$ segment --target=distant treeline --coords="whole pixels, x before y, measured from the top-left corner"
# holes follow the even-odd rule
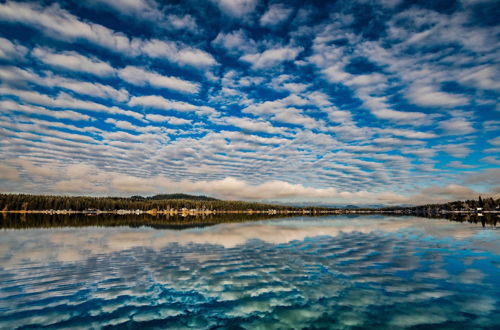
[[[286,205],[269,204],[253,202],[220,200],[205,196],[195,196],[184,194],[162,194],[149,197],[136,196],[128,197],[97,197],[75,196],[34,195],[24,194],[0,194],[0,210],[7,211],[32,211],[55,210],[71,210],[75,211],[96,210],[106,211],[125,210],[137,210],[146,211],[155,209],[159,211],[172,209],[179,210],[184,208],[201,210],[242,211],[250,210],[259,211],[275,210],[280,211],[286,210],[295,211],[304,209],[313,211],[334,210],[333,208],[323,207],[297,207]],[[499,210],[500,204],[500,199],[484,198],[479,197],[478,200],[456,201],[443,204],[432,204],[409,207],[398,206],[381,209],[358,208],[352,211],[400,211],[404,213],[420,215],[440,213],[442,211],[475,211],[479,208],[485,211]]]
[[[218,199],[202,195],[191,195],[180,193],[176,193],[174,194],[160,194],[152,196],[146,197],[141,196],[137,195],[130,197],[130,199],[138,201],[153,200],[189,200],[212,201],[217,201]]]
[[[405,211],[408,213],[425,215],[426,214],[434,214],[438,213],[442,211],[477,211],[479,208],[483,211],[492,211],[500,209],[500,198],[496,199],[490,198],[484,198],[480,197],[476,200],[457,201],[441,204],[431,204],[409,207],[396,207],[386,208],[383,210],[400,210]]]
[[[252,202],[219,200],[203,196],[193,196],[181,194],[165,195],[158,195],[151,197],[134,196],[129,198],[117,197],[100,197],[66,196],[34,195],[21,194],[0,194],[0,210],[7,211],[19,211],[23,210],[27,211],[40,210],[65,210],[82,211],[93,209],[105,211],[122,210],[138,210],[145,211],[154,209],[161,210],[180,209],[185,208],[189,209],[208,210],[242,211],[247,210],[265,211],[270,209],[279,210],[298,210],[303,209],[296,207]],[[326,208],[307,208],[310,209],[321,210]]]

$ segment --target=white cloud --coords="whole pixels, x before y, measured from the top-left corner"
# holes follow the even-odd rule
[[[190,15],[187,14],[183,16],[171,15],[167,15],[166,19],[170,27],[174,29],[181,30],[185,30],[193,32],[196,32],[198,28],[195,18]]]
[[[444,151],[450,155],[457,158],[463,158],[470,154],[472,151],[469,147],[469,143],[464,143],[460,144],[448,144],[440,146],[442,149]]]
[[[178,43],[154,39],[149,41],[145,41],[141,46],[141,50],[150,57],[157,58],[165,58],[175,64],[192,66],[198,68],[205,68],[217,65],[217,62],[212,55],[202,50]]]
[[[220,121],[233,126],[238,127],[244,130],[252,132],[262,132],[272,134],[281,134],[284,132],[284,128],[275,127],[269,122],[264,120],[252,119],[244,117],[225,117]]]
[[[477,192],[467,187],[455,184],[451,184],[444,187],[434,186],[429,187],[422,190],[422,195],[428,195],[429,197],[433,197],[446,198],[450,200],[463,200],[473,198],[477,198],[478,194]]]
[[[7,39],[3,38],[0,37],[0,59],[11,60],[18,59],[22,59],[28,51],[26,47],[16,44]]]
[[[288,8],[285,4],[272,4],[269,8],[263,15],[260,19],[260,25],[268,27],[273,27],[281,24],[288,19],[293,10],[292,8]]]
[[[47,73],[43,76],[39,75],[34,72],[11,66],[0,66],[0,80],[11,82],[29,82],[46,87],[56,87],[72,91],[79,94],[95,97],[110,99],[120,102],[126,101],[129,98],[128,91],[122,88],[120,89],[94,82],[91,82],[68,78]]]
[[[40,32],[56,39],[72,42],[80,40],[84,40],[94,44],[124,55],[133,56],[144,54],[154,58],[164,58],[173,63],[201,68],[213,66],[217,64],[212,55],[202,50],[179,43],[163,41],[157,39],[147,40],[132,38],[101,25],[85,22],[56,5],[44,8],[38,5],[25,3],[8,2],[0,5],[0,19],[5,21],[18,22],[37,28]]]
[[[248,54],[241,57],[240,60],[247,62],[252,64],[252,68],[256,70],[261,69],[266,69],[280,64],[284,62],[294,60],[300,53],[303,49],[299,47],[284,47],[282,48],[268,49],[262,53],[252,54]]]
[[[124,129],[136,131],[138,127],[137,127],[129,122],[128,121],[112,119],[113,118],[109,118],[104,121],[107,123],[113,124],[116,127],[122,129]]]
[[[404,129],[388,128],[385,129],[379,129],[378,131],[382,133],[386,133],[398,136],[407,137],[405,138],[422,139],[427,139],[436,138],[439,136],[433,133],[417,131]]]
[[[38,5],[29,3],[7,2],[0,5],[0,19],[5,21],[18,22],[38,28],[41,32],[59,40],[74,41],[81,39],[85,40],[103,47],[127,54],[133,53],[139,45],[137,40],[132,40],[125,36],[101,25],[81,21],[75,16],[62,9],[57,4],[44,8]]]
[[[167,116],[155,114],[149,114],[145,116],[147,120],[155,122],[166,122],[172,125],[189,125],[193,122],[190,120],[171,116]]]
[[[411,87],[408,92],[407,96],[409,100],[416,104],[421,106],[432,107],[453,107],[467,104],[468,100],[465,96],[457,94],[452,94],[438,91],[431,86],[421,86],[417,85]]]
[[[169,76],[164,76],[154,72],[146,70],[146,69],[133,66],[128,66],[119,70],[118,73],[119,77],[128,82],[135,85],[143,86],[147,84],[154,87],[164,88],[185,93],[198,93],[200,86],[198,84],[175,77]]]
[[[55,53],[50,50],[41,48],[37,48],[32,51],[32,55],[49,66],[65,69],[77,72],[89,73],[97,76],[104,77],[113,75],[115,71],[108,63],[98,60],[98,59],[86,57],[78,53],[72,51],[59,53]]]
[[[448,162],[447,166],[455,168],[466,169],[472,169],[476,167],[472,165],[463,164],[462,162],[458,161],[453,161],[449,163]]]
[[[56,98],[47,95],[32,91],[23,90],[0,87],[0,94],[14,95],[26,102],[34,104],[57,108],[63,108],[84,110],[114,114],[119,114],[136,118],[140,120],[143,116],[137,112],[121,109],[115,106],[111,107],[91,101],[84,101],[73,97],[63,92],[59,93]]]
[[[345,81],[351,77],[351,75],[343,70],[340,64],[335,64],[328,67],[322,71],[325,75],[328,81],[335,83],[339,83]]]
[[[483,65],[478,67],[474,67],[468,70],[463,70],[463,72],[460,76],[460,82],[467,85],[473,86],[480,89],[487,90],[500,90],[500,82],[496,78],[500,75],[500,71],[497,66],[493,65]]]
[[[448,120],[442,121],[440,122],[439,127],[443,130],[445,134],[452,135],[464,135],[469,134],[475,132],[475,130],[471,122],[463,118],[453,118]]]
[[[1,180],[18,181],[20,180],[19,173],[16,168],[1,164],[0,165],[0,178]]]
[[[488,143],[494,146],[500,146],[500,137],[495,137],[495,138],[488,140]]]
[[[165,110],[170,110],[184,112],[196,112],[200,114],[207,115],[216,115],[217,111],[214,109],[207,106],[196,106],[192,104],[180,101],[175,101],[163,98],[163,97],[155,95],[150,95],[148,96],[144,96],[132,97],[128,104],[128,105],[133,106],[140,106],[150,108]]]
[[[378,118],[404,122],[411,123],[418,125],[420,124],[424,124],[423,120],[425,120],[427,116],[425,113],[418,112],[414,112],[400,111],[388,109],[381,109],[379,110],[374,110],[372,113]]]
[[[273,120],[286,123],[303,126],[307,128],[319,128],[323,126],[323,122],[313,118],[304,114],[302,110],[292,106],[302,106],[310,104],[308,100],[293,94],[285,98],[273,101],[268,101],[251,105],[242,110],[243,113],[247,113],[259,116],[269,117]]]
[[[77,121],[84,120],[82,121],[87,121],[91,119],[90,116],[73,111],[67,110],[50,110],[39,106],[27,105],[19,104],[10,100],[4,100],[0,102],[0,108],[4,111],[13,111],[25,113],[31,115],[39,115],[46,116],[59,119],[65,119]]]
[[[240,18],[254,11],[257,4],[257,0],[210,0],[219,6],[218,7],[225,13],[236,18]]]
[[[89,0],[84,4],[88,6],[102,7],[106,7],[115,11],[122,14],[128,15],[132,15],[139,18],[160,20],[164,16],[161,11],[157,8],[155,1],[141,0]]]
[[[486,156],[488,157],[484,157],[479,161],[483,162],[496,165],[500,165],[500,159],[494,156]]]
[[[228,33],[220,32],[219,33],[216,38],[212,41],[212,45],[216,47],[220,47],[232,53],[252,53],[256,52],[256,42],[248,37],[243,29],[239,29]]]

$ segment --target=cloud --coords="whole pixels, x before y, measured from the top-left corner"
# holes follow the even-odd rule
[[[279,127],[274,127],[270,122],[266,121],[253,119],[242,117],[225,117],[219,121],[222,124],[230,125],[241,128],[241,129],[252,132],[262,132],[272,134],[283,134],[284,129]]]
[[[498,77],[500,74],[498,67],[493,65],[489,65],[485,65],[479,66],[468,70],[464,70],[459,79],[463,84],[476,87],[476,88],[484,90],[500,90],[500,82],[494,77]]]
[[[0,165],[0,178],[1,180],[18,181],[20,180],[19,173],[16,168],[1,164]]]
[[[282,47],[284,48],[268,49],[262,53],[252,54],[248,54],[241,57],[240,60],[247,62],[251,64],[253,69],[257,70],[262,69],[267,69],[274,66],[278,65],[284,62],[294,60],[304,48],[298,47]]]
[[[19,159],[14,161],[23,168],[26,174],[33,178],[52,178],[56,177],[59,173],[59,171],[56,167],[49,164],[39,163],[38,164],[30,162],[29,160],[23,159]]]
[[[384,129],[380,129],[379,132],[384,133],[388,133],[393,135],[416,139],[427,139],[436,138],[439,136],[433,133],[417,131],[404,129],[396,129],[386,128]]]
[[[490,144],[494,146],[500,146],[500,136],[498,137],[496,137],[487,141]]]
[[[132,84],[142,86],[148,84],[153,87],[164,88],[185,93],[197,93],[200,88],[199,84],[193,83],[176,77],[168,76],[164,76],[157,73],[133,66],[128,66],[119,70],[118,73],[119,77]]]
[[[230,52],[235,54],[244,53],[255,53],[257,46],[256,42],[248,37],[243,29],[239,29],[227,33],[223,32],[219,32],[217,36],[212,42],[213,46],[222,48]]]
[[[460,144],[450,144],[444,145],[440,148],[444,151],[450,155],[457,158],[463,158],[470,154],[472,151],[469,147],[469,143],[464,143]]]
[[[192,66],[198,68],[205,68],[214,66],[218,64],[212,55],[202,50],[179,43],[154,39],[142,43],[141,49],[144,53],[153,58],[165,58],[175,64]]]
[[[328,81],[335,83],[343,82],[350,78],[352,76],[351,75],[347,73],[342,69],[340,64],[335,64],[330,66],[322,71],[323,73],[326,77]]]
[[[50,110],[42,107],[36,106],[19,104],[10,100],[6,100],[4,101],[0,101],[0,108],[5,111],[12,111],[25,113],[31,115],[36,115],[47,116],[52,118],[73,120],[76,121],[88,121],[92,118],[90,116],[73,111],[69,110]]]
[[[141,0],[136,0],[132,1],[128,0],[89,0],[83,5],[91,6],[99,8],[103,7],[108,8],[112,10],[121,14],[127,15],[150,20],[159,20],[165,17],[163,14],[157,7],[155,1]]]
[[[425,113],[419,112],[414,112],[400,111],[388,109],[379,109],[372,112],[376,117],[389,120],[406,122],[408,123],[412,122],[417,125],[421,125],[426,124],[424,120],[428,117]]]
[[[269,6],[268,10],[261,16],[260,21],[260,25],[267,27],[273,27],[281,24],[288,19],[291,14],[293,10],[292,8],[288,8],[283,4],[274,4]]]
[[[58,94],[56,98],[43,94],[31,91],[22,90],[0,87],[0,94],[14,95],[26,102],[34,104],[57,108],[65,108],[78,109],[97,112],[101,112],[115,114],[119,114],[136,118],[137,119],[141,119],[142,115],[136,112],[128,110],[124,110],[117,107],[110,107],[94,102],[81,100],[74,98],[67,94],[62,92]]]
[[[492,186],[500,186],[500,169],[496,168],[491,168],[493,169],[488,169],[477,172],[470,173],[465,177],[465,182],[469,184],[478,184]],[[496,192],[500,193],[500,191]]]
[[[192,123],[192,121],[190,120],[185,119],[171,116],[166,116],[154,114],[148,114],[147,116],[146,114],[146,119],[155,122],[166,122],[172,125],[188,125]]]
[[[415,125],[413,126],[428,125],[431,120],[429,115],[425,113],[421,112],[411,111],[402,111],[390,109],[387,103],[387,97],[377,97],[362,95],[363,100],[365,105],[369,108],[374,116],[378,118],[406,124]]]
[[[452,107],[464,105],[468,104],[468,98],[462,95],[456,94],[452,94],[438,91],[431,86],[421,86],[417,85],[411,87],[407,95],[410,101],[418,105],[428,107]]]
[[[116,127],[122,129],[131,130],[135,131],[137,128],[136,126],[127,121],[122,120],[118,120],[110,118],[109,118],[104,121],[107,123],[113,124]]]
[[[451,200],[459,200],[472,199],[477,198],[479,193],[467,187],[455,184],[451,184],[444,187],[433,186],[428,188],[423,189],[422,194],[427,195],[431,197],[444,198]]]
[[[126,53],[130,53],[139,45],[124,35],[98,24],[84,22],[80,20],[75,16],[55,5],[44,8],[38,5],[29,3],[7,2],[0,5],[0,19],[6,21],[22,23],[36,28],[43,33],[60,40],[73,41],[80,39],[86,40],[97,45],[120,52]]]
[[[188,14],[187,14],[183,16],[172,15],[168,15],[166,18],[167,21],[169,26],[174,29],[179,30],[186,30],[192,32],[197,32],[198,26],[194,17]]]
[[[254,11],[257,4],[257,0],[210,0],[213,2],[225,13],[236,18],[240,18]]]
[[[128,100],[129,96],[128,91],[122,88],[118,89],[111,86],[95,82],[91,82],[68,78],[45,72],[45,75],[41,75],[37,74],[32,71],[22,69],[17,67],[9,66],[4,66],[0,68],[0,78],[5,81],[17,83],[20,82],[29,82],[40,86],[49,87],[55,87],[72,91],[78,94],[115,100],[115,101],[122,102]]]
[[[467,121],[466,119],[460,118],[453,118],[448,120],[442,121],[440,122],[439,127],[443,130],[445,134],[452,135],[462,135],[469,134],[475,132],[475,130],[471,122]]]
[[[488,156],[480,159],[481,162],[483,162],[496,165],[500,165],[500,159],[494,156]]]
[[[196,112],[203,115],[216,115],[217,111],[214,109],[207,106],[196,106],[192,104],[180,101],[175,101],[163,98],[163,97],[155,95],[150,95],[148,96],[132,97],[128,103],[128,105],[133,106],[139,106],[146,107],[163,110],[170,110],[182,112]]]
[[[169,42],[156,39],[145,40],[137,38],[130,38],[122,33],[116,32],[102,25],[84,22],[57,5],[43,8],[35,4],[8,2],[0,5],[0,20],[22,23],[34,27],[39,31],[55,39],[72,42],[83,40],[118,53],[130,56],[137,56],[143,54],[156,58],[164,58],[176,64],[192,66],[199,68],[216,65],[217,63],[212,55],[202,50],[188,46],[180,42]]]
[[[71,52],[55,53],[47,49],[37,48],[32,51],[32,55],[41,61],[50,66],[77,72],[88,73],[102,77],[114,75],[115,70],[107,63],[94,58],[89,58],[75,52]]]
[[[28,53],[28,49],[25,47],[21,45],[16,44],[7,39],[3,38],[0,37],[0,59],[11,60],[23,59],[24,55]]]
[[[313,189],[329,189],[352,194],[331,198],[340,201],[361,201],[356,193],[365,191],[364,199],[405,203],[426,200],[420,187],[462,185],[478,192],[497,191],[492,177],[477,184],[466,182],[467,175],[497,165],[500,146],[496,137],[498,104],[496,21],[488,9],[478,17],[476,4],[465,3],[446,13],[434,6],[405,6],[399,1],[338,3],[327,8],[312,2],[300,8],[290,2],[228,1],[166,3],[150,0],[128,1],[93,0],[83,3],[0,2],[0,108],[0,159],[25,159],[36,165],[63,169],[67,163],[80,163],[96,167],[91,179],[66,177],[30,177],[22,166],[13,165],[19,172],[20,181],[4,184],[15,191],[45,192],[50,183],[66,180],[58,186],[69,189],[80,181],[86,192],[115,193],[111,179],[122,175],[140,179],[167,178],[171,182],[200,181],[222,185],[225,178],[243,181],[252,192],[260,185],[278,181]],[[362,10],[367,19],[359,20],[358,10]],[[151,181],[150,189],[164,189]],[[299,189],[282,185],[284,190]]]
[[[447,166],[456,168],[465,169],[472,169],[476,167],[472,165],[470,165],[464,164],[459,161],[453,161],[449,163],[448,164]]]

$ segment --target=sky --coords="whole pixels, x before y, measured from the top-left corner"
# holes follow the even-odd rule
[[[500,2],[484,0],[438,1],[375,0],[315,1],[215,0],[162,1],[146,0],[93,0],[85,1],[0,1],[0,192],[77,195],[124,196],[179,192],[209,195],[220,198],[264,201],[369,204],[417,204],[500,195],[500,106],[498,102],[500,86]]]

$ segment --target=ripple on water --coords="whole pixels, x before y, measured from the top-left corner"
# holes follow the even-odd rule
[[[67,230],[51,238],[51,231],[24,231],[22,238],[25,242],[15,243],[16,232],[4,232],[0,242],[6,252],[1,258],[0,279],[0,328],[13,329],[18,327],[89,328],[115,327],[148,328],[184,328],[239,327],[247,329],[299,329],[310,326],[337,328],[396,328],[427,327],[484,329],[500,324],[500,283],[497,275],[500,258],[496,250],[488,250],[499,237],[480,234],[488,239],[484,246],[478,246],[474,231],[467,237],[462,230],[459,239],[447,237],[439,239],[420,233],[401,231],[359,231],[342,232],[337,228],[328,236],[325,225],[312,233],[323,233],[312,237],[293,232],[293,226],[286,224],[286,235],[294,238],[288,242],[274,237],[271,242],[254,238],[233,247],[202,242],[203,231],[188,232],[189,237],[196,237],[197,243],[181,242],[183,234],[176,233],[179,243],[161,236],[162,232],[137,229],[113,229],[109,237],[91,230]],[[70,244],[72,236],[80,237],[74,242],[90,242],[101,245],[87,248],[87,257],[72,253],[57,253],[63,238]],[[45,248],[30,257],[29,253],[36,250],[37,244]],[[28,251],[21,251],[22,257],[13,252],[28,246]],[[259,227],[262,234],[270,232]],[[166,243],[159,246],[158,239]]]

